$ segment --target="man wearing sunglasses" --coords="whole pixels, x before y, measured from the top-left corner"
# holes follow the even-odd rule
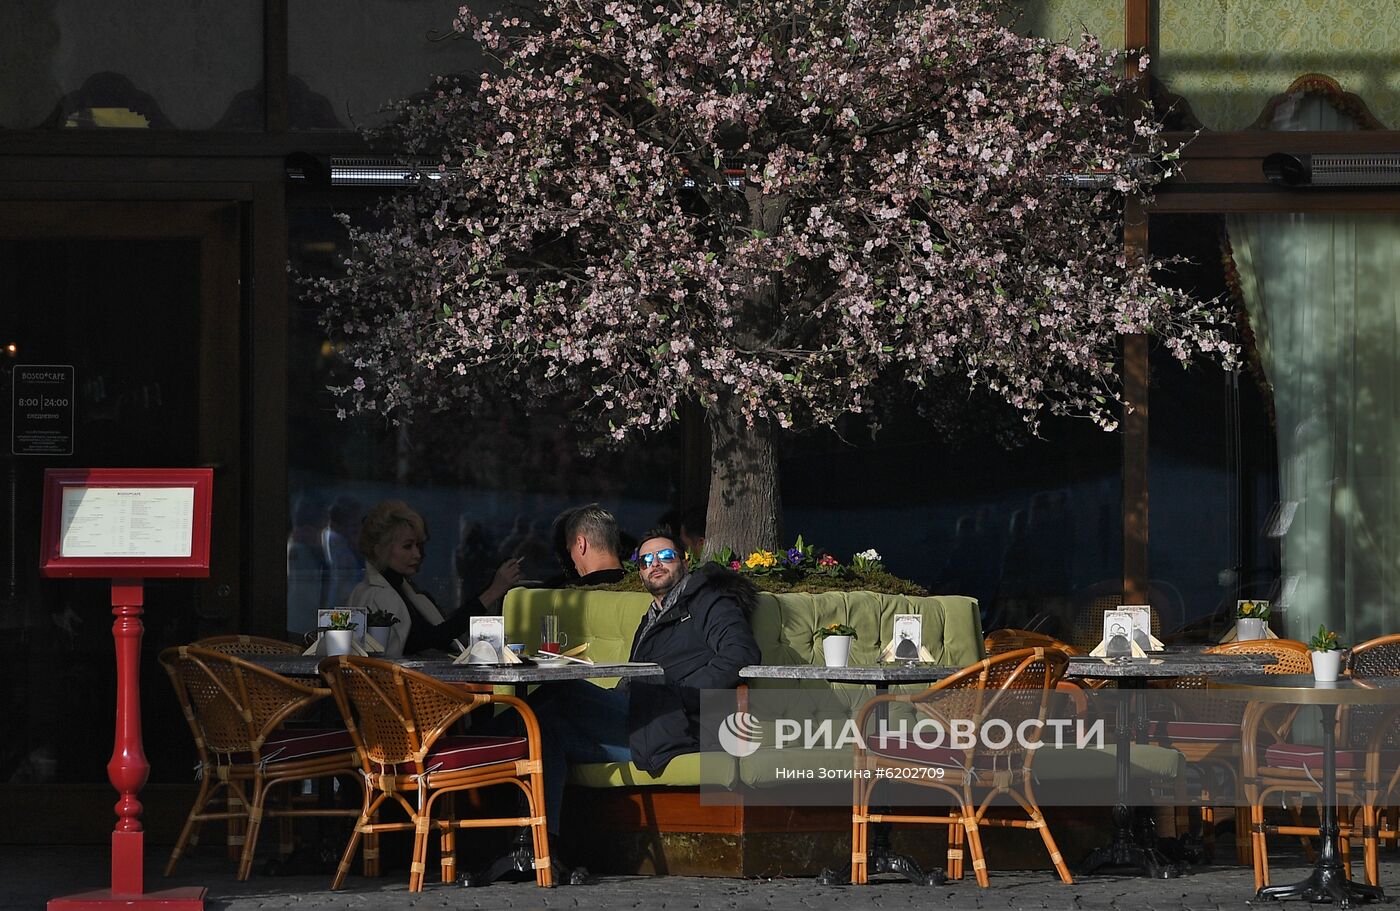
[[[748,580],[717,564],[706,564],[691,573],[675,535],[667,528],[647,533],[636,552],[642,580],[654,601],[635,633],[630,661],[658,663],[666,672],[662,678],[638,678],[609,690],[585,680],[543,686],[531,701],[540,724],[547,822],[551,836],[558,833],[567,768],[572,763],[629,762],[658,776],[674,757],[701,750],[700,692],[707,689],[734,689],[740,681],[739,669],[762,660],[749,623],[757,592]],[[705,748],[716,749],[713,736],[706,736]]]

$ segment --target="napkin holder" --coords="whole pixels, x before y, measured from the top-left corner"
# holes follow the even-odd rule
[[[877,658],[877,663],[893,663],[907,661],[914,661],[933,664],[935,659],[927,647],[919,643],[914,654],[898,653],[899,645],[904,644],[914,645],[913,640],[907,639],[890,641]]]
[[[1127,650],[1113,657],[1122,657],[1145,658],[1147,654],[1138,642],[1136,637],[1120,637],[1127,642]],[[1105,636],[1089,653],[1091,657],[1109,658],[1109,637]],[[1161,643],[1152,638],[1152,640],[1160,649]]]
[[[509,647],[498,650],[489,640],[477,640],[472,644],[471,648],[463,650],[453,661],[453,665],[518,665],[523,663],[520,657]]]

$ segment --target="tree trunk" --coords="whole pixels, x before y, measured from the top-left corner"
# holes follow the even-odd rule
[[[706,549],[712,551],[728,547],[742,558],[758,549],[778,550],[781,536],[781,500],[774,440],[775,429],[771,422],[757,421],[752,425],[747,424],[737,404],[727,400],[722,400],[706,414],[711,438],[711,474],[706,529]]]

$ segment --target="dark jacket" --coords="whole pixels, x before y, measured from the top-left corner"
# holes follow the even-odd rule
[[[674,756],[701,750],[700,691],[707,689],[734,689],[740,682],[739,669],[760,662],[761,656],[749,622],[757,594],[750,581],[716,564],[706,564],[686,578],[687,585],[675,604],[647,630],[645,621],[639,626],[631,651],[631,661],[659,663],[666,673],[662,678],[636,678],[630,683],[629,742],[635,766],[659,775]],[[702,742],[713,744],[715,731]]]

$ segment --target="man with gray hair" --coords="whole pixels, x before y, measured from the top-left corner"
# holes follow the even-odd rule
[[[617,521],[611,513],[595,502],[569,510],[561,516],[565,548],[579,578],[569,582],[573,586],[585,586],[611,584],[622,581],[625,574],[618,553],[620,536]]]

